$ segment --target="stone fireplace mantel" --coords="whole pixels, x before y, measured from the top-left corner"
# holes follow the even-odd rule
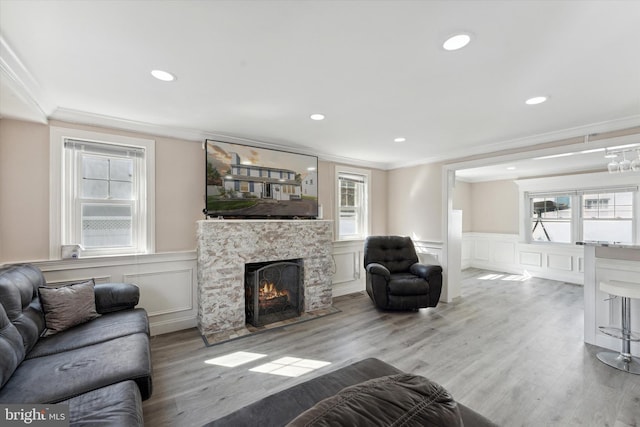
[[[197,222],[198,280],[198,327],[201,334],[224,334],[245,329],[244,268],[245,264],[251,263],[301,258],[303,262],[304,310],[309,311],[331,308],[332,302],[331,273],[332,263],[332,221],[324,220],[202,220]]]

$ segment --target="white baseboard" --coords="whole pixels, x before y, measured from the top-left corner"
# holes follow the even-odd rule
[[[186,329],[197,327],[197,317],[187,316],[189,317],[159,321],[150,321],[150,328],[152,336],[159,335]]]

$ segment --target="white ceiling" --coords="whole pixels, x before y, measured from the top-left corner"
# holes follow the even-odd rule
[[[186,1],[37,1],[0,0],[1,116],[32,120],[61,119],[99,124],[111,121],[115,127],[149,129],[155,133],[219,135],[266,143],[328,158],[352,159],[385,169],[550,141],[557,138],[640,125],[640,1]],[[446,37],[461,30],[472,34],[472,42],[463,50],[448,52],[440,47]],[[153,79],[148,72],[156,67],[176,74],[176,82],[166,83]],[[536,95],[551,96],[547,103],[527,107],[523,100]],[[308,115],[319,112],[327,116],[325,121],[311,122]],[[407,137],[407,142],[393,143],[394,137]]]

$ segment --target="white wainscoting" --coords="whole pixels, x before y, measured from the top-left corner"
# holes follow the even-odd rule
[[[332,256],[334,264],[334,271],[332,271],[332,289],[333,297],[359,292],[365,290],[366,276],[364,268],[364,240],[355,240],[353,241],[337,241],[333,243],[333,249]]]
[[[136,284],[140,289],[140,302],[138,306],[145,309],[149,315],[151,334],[155,335],[195,327],[197,311],[196,292],[196,251],[185,252],[109,257],[37,262],[33,264],[42,270],[49,284],[95,278],[97,283],[116,282],[128,282]]]
[[[578,284],[584,284],[584,251],[583,246],[536,243],[528,244],[519,242],[519,235],[507,234],[468,232],[463,234],[462,251],[462,269],[472,267],[500,271],[515,274],[528,274],[532,276]]]

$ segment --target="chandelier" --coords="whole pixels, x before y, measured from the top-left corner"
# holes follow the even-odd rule
[[[606,150],[605,158],[611,159],[607,166],[609,173],[621,173],[633,171],[634,172],[640,172],[640,148],[635,149],[619,150]]]

